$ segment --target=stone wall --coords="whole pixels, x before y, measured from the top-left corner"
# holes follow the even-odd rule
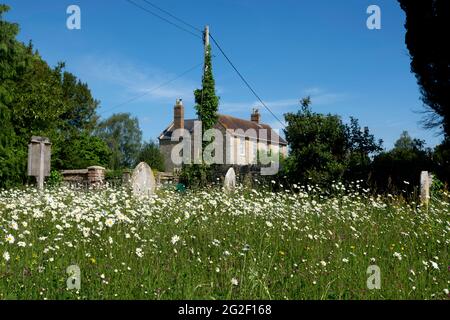
[[[105,181],[105,168],[97,166],[93,166],[86,169],[74,170],[65,170],[61,171],[63,178],[63,183],[70,185],[85,185],[94,186],[103,185]]]

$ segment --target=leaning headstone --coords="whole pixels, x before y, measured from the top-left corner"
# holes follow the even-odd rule
[[[421,174],[420,183],[421,192],[420,197],[421,203],[426,206],[428,206],[430,197],[430,190],[432,177],[427,171],[423,171]]]
[[[233,168],[230,168],[227,173],[225,177],[224,184],[224,188],[226,192],[231,192],[235,189],[236,185],[236,176],[235,172]]]
[[[153,173],[149,165],[143,162],[137,166],[133,172],[131,179],[132,192],[136,196],[140,197],[153,195],[155,191],[155,187],[156,183]]]

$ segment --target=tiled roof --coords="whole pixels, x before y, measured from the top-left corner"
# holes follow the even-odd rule
[[[252,138],[246,131],[253,129],[257,134],[259,139],[260,130],[265,129],[267,133],[267,137],[261,137],[261,139],[266,139],[270,142],[277,143],[283,145],[287,145],[287,142],[274,131],[272,129],[269,125],[265,124],[258,124],[254,122],[226,115],[219,115],[219,120],[215,127],[220,129],[219,125],[228,130],[234,131],[239,130],[244,130],[245,137]],[[161,135],[159,139],[161,140],[168,139],[170,140],[172,135],[173,129],[173,122]],[[199,120],[194,119],[184,120],[184,125],[185,129],[192,133],[194,129],[194,122]]]

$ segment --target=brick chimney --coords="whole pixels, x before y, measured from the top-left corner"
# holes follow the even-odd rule
[[[182,99],[177,99],[174,109],[174,128],[175,130],[180,129],[184,129],[184,108]]]
[[[261,120],[261,115],[258,109],[254,108],[251,117],[251,121],[255,123],[260,124]]]

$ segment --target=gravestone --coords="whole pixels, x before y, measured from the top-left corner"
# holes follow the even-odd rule
[[[131,179],[131,183],[132,191],[135,196],[141,197],[153,195],[155,191],[156,182],[152,171],[150,167],[147,163],[143,162],[137,166],[133,172]]]
[[[420,184],[421,192],[420,197],[421,203],[426,206],[428,206],[430,197],[430,189],[432,182],[432,175],[427,172],[428,171],[424,171],[421,173]]]
[[[123,171],[122,178],[122,182],[123,184],[128,186],[131,182],[131,179],[132,171],[128,169],[124,169]]]
[[[245,175],[243,181],[243,186],[244,184],[245,188],[250,189],[253,187],[253,178],[251,174],[252,173],[248,173],[246,174]]]
[[[224,188],[226,192],[233,192],[236,186],[236,176],[235,172],[233,168],[230,168],[227,173],[225,177],[224,184]]]
[[[28,176],[32,176],[36,177],[39,190],[42,190],[44,186],[44,178],[50,176],[51,149],[51,144],[49,139],[44,137],[33,136],[28,147]]]

